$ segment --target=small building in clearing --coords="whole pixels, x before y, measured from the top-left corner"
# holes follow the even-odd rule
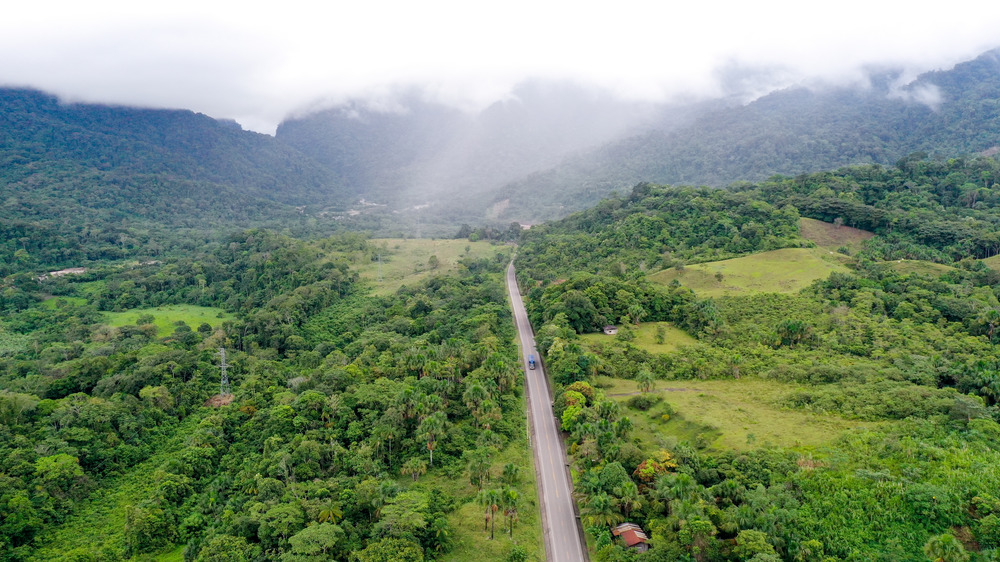
[[[612,530],[612,535],[621,537],[627,547],[634,548],[640,552],[645,552],[649,547],[647,543],[648,538],[643,531],[638,525],[630,523],[622,523]]]
[[[607,325],[603,327],[603,332],[607,335],[616,335],[618,330],[617,326],[611,325]]]

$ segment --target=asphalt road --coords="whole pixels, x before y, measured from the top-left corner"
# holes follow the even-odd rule
[[[512,262],[507,269],[507,284],[522,351],[522,365],[526,376],[531,434],[540,502],[547,560],[553,562],[580,562],[588,560],[581,528],[576,518],[572,493],[572,486],[562,442],[552,408],[552,399],[544,371],[539,362],[534,370],[528,369],[527,358],[529,354],[540,357],[535,345],[533,333],[516,283],[514,267]]]

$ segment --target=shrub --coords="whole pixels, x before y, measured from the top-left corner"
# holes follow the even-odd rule
[[[663,400],[662,396],[654,395],[647,393],[632,396],[627,402],[627,406],[642,411],[646,411]]]

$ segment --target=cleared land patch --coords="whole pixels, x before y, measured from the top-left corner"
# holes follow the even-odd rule
[[[41,303],[41,307],[51,310],[59,307],[68,305],[81,306],[87,304],[87,299],[82,297],[59,296],[47,299]]]
[[[690,265],[681,269],[671,268],[650,275],[649,280],[667,285],[675,279],[702,296],[718,296],[735,295],[758,292],[795,293],[817,280],[827,278],[831,272],[849,272],[845,264],[851,261],[849,257],[819,248],[790,248],[761,253],[734,259]]]
[[[919,274],[934,277],[938,277],[943,274],[954,270],[954,268],[946,265],[927,261],[917,260],[894,260],[886,262],[892,269],[901,274]]]
[[[830,250],[836,250],[841,247],[848,247],[852,252],[860,249],[864,241],[874,236],[872,232],[851,227],[838,225],[810,218],[800,218],[799,224],[802,237],[815,243],[818,247]]]
[[[119,312],[111,312],[105,313],[108,320],[108,325],[114,327],[136,324],[140,316],[147,315],[153,316],[153,324],[157,326],[159,338],[172,334],[176,326],[176,322],[183,321],[195,331],[201,323],[207,323],[214,329],[221,325],[224,321],[232,319],[232,315],[218,308],[192,305],[165,305],[157,308],[135,309]]]
[[[764,446],[799,448],[813,448],[828,443],[848,429],[873,425],[834,416],[788,409],[783,406],[785,398],[800,387],[796,385],[756,379],[718,380],[688,380],[656,381],[653,392],[665,399],[645,412],[626,406],[629,399],[638,392],[638,384],[632,380],[599,377],[597,382],[610,397],[619,402],[635,424],[640,446],[645,450],[657,450],[676,440],[702,444],[716,450],[747,450]]]
[[[506,251],[505,247],[497,246],[485,241],[471,242],[466,239],[373,239],[369,241],[373,247],[382,249],[374,252],[381,255],[381,268],[378,259],[354,265],[358,270],[361,278],[370,282],[375,294],[383,295],[393,293],[403,285],[417,283],[431,276],[452,273],[458,270],[459,260],[469,257],[476,259],[494,257],[498,251]],[[437,267],[433,265],[432,255],[437,258]]]
[[[1000,270],[1000,255],[998,255],[980,260],[983,262],[989,267],[996,270]]]
[[[630,343],[651,353],[666,353],[674,351],[682,346],[696,343],[697,340],[682,330],[667,322],[643,322],[637,327],[633,325],[628,326],[635,333],[635,339]],[[585,345],[589,347],[595,344],[605,343],[613,341],[616,336],[599,333],[585,334],[580,336]],[[664,329],[664,344],[656,343],[656,333],[658,325],[662,325]]]

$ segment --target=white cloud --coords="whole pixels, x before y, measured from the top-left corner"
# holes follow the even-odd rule
[[[574,79],[597,83],[629,97],[654,99],[667,96],[717,94],[730,86],[719,82],[725,68],[762,68],[776,85],[804,80],[855,81],[863,64],[900,64],[916,72],[947,67],[999,45],[1000,7],[972,0],[957,0],[930,12],[914,4],[851,1],[823,4],[774,0],[758,2],[673,3],[629,0],[600,5],[582,2],[513,0],[488,4],[455,0],[336,2],[239,3],[183,0],[151,6],[139,1],[39,1],[7,7],[0,23],[0,84],[33,86],[79,100],[188,108],[218,117],[235,118],[249,128],[270,132],[285,115],[319,100],[361,95],[398,83],[424,84],[443,99],[459,104],[483,104],[504,95],[513,84],[529,76]],[[747,87],[767,88],[757,77]]]

